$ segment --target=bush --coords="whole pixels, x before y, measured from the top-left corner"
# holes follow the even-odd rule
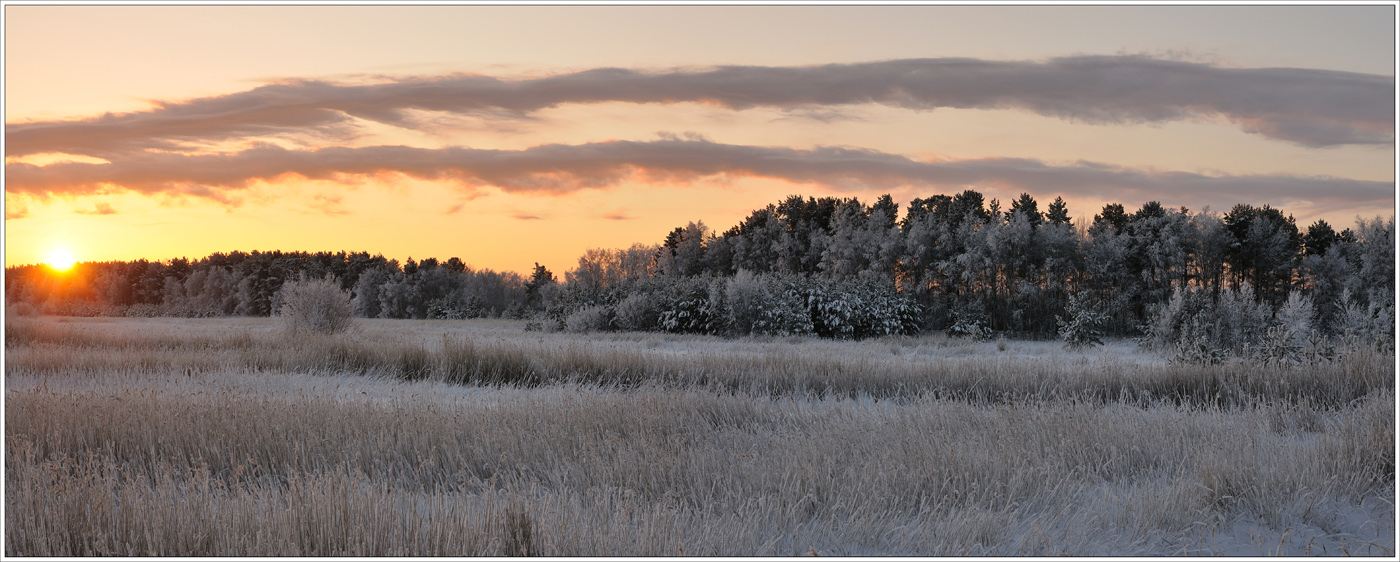
[[[751,334],[765,311],[771,307],[769,293],[764,280],[745,270],[741,270],[734,276],[725,281],[725,306],[724,320],[729,334],[742,336]]]
[[[1064,347],[1068,349],[1079,349],[1103,344],[1101,338],[1103,334],[1102,327],[1104,316],[1092,307],[1086,296],[1077,294],[1070,297],[1066,312],[1067,318],[1056,317],[1059,337],[1065,342]]]
[[[23,301],[19,301],[7,305],[6,310],[7,315],[21,317],[31,317],[38,316],[40,312],[39,308],[28,302]]]
[[[581,332],[608,331],[612,326],[611,315],[606,306],[591,306],[579,310],[567,316],[565,320],[565,328],[571,332]]]
[[[1381,351],[1393,351],[1395,343],[1392,320],[1394,312],[1393,306],[1384,306],[1374,300],[1364,307],[1352,298],[1350,290],[1344,290],[1338,304],[1341,311],[1337,329],[1344,340],[1352,345],[1363,345],[1372,346]]]
[[[773,278],[773,287],[769,290],[770,297],[766,302],[753,327],[753,333],[758,334],[782,336],[797,336],[813,334],[815,330],[814,323],[808,309],[809,293],[793,278],[782,279]]]
[[[1214,341],[1207,337],[1198,335],[1189,337],[1178,342],[1173,345],[1173,353],[1169,360],[1171,363],[1186,364],[1215,365],[1223,363],[1227,356],[1226,352],[1217,346]]]
[[[867,283],[864,285],[869,294],[869,300],[871,307],[860,326],[860,337],[899,335],[912,335],[919,332],[922,324],[921,319],[925,311],[909,296],[899,294],[893,285]]]
[[[1222,291],[1214,311],[1214,317],[1219,327],[1217,334],[1218,344],[1222,348],[1239,352],[1263,340],[1272,323],[1272,311],[1268,305],[1254,299],[1254,289],[1246,282],[1234,290],[1227,289]]]
[[[650,294],[640,292],[628,296],[620,301],[616,306],[614,322],[619,329],[629,331],[651,331],[656,329],[659,315],[654,298]]]
[[[278,309],[278,316],[282,318],[288,331],[294,333],[311,332],[329,334],[343,332],[351,327],[353,320],[353,309],[349,292],[342,290],[334,278],[329,275],[319,280],[308,280],[304,277],[297,280],[284,283],[280,291],[281,305]]]
[[[1141,327],[1145,335],[1139,340],[1140,344],[1160,350],[1171,350],[1179,346],[1182,342],[1205,343],[1211,346],[1216,345],[1214,331],[1203,321],[1209,318],[1214,306],[1208,291],[1194,287],[1184,288],[1179,287],[1174,290],[1169,301],[1158,306],[1155,312],[1149,315],[1147,324]]]
[[[659,312],[658,325],[662,332],[712,334],[716,331],[713,324],[716,316],[711,300],[708,280],[699,278],[680,278],[656,295],[659,300]]]
[[[125,308],[124,313],[125,317],[150,318],[162,316],[162,311],[157,305],[146,303],[136,303]]]
[[[954,337],[963,337],[981,341],[989,340],[992,334],[987,317],[981,305],[977,303],[972,305],[965,305],[953,310],[952,315],[952,324],[947,330],[948,335]]]
[[[1162,349],[1174,350],[1178,356],[1187,356],[1190,362],[1212,362],[1217,357],[1233,356],[1246,357],[1257,354],[1266,341],[1279,343],[1288,336],[1287,330],[1276,329],[1270,335],[1270,329],[1275,328],[1272,309],[1266,304],[1254,299],[1252,287],[1247,282],[1235,289],[1221,290],[1217,303],[1211,303],[1208,292],[1195,288],[1175,291],[1170,301],[1158,309],[1143,328],[1146,333],[1141,342]],[[1293,306],[1285,314],[1295,326],[1301,326],[1303,315],[1312,308],[1310,303],[1295,298]]]
[[[517,320],[529,318],[530,314],[529,310],[524,305],[522,301],[513,301],[503,314],[504,318]]]

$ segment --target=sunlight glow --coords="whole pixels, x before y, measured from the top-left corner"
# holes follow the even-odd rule
[[[69,269],[75,264],[76,260],[68,250],[59,248],[53,251],[48,255],[46,262],[51,268],[60,271],[65,271]]]

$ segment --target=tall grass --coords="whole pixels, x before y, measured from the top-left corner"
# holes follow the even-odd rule
[[[580,337],[549,339],[482,337],[478,334],[442,335],[435,340],[406,341],[377,332],[337,335],[236,332],[221,338],[177,333],[129,335],[88,325],[85,329],[21,318],[7,323],[7,369],[27,373],[142,371],[203,372],[232,368],[273,371],[349,373],[466,384],[534,386],[569,381],[629,387],[648,382],[684,387],[700,386],[751,394],[902,398],[930,396],[984,403],[1003,403],[1027,400],[1071,400],[1149,404],[1164,400],[1183,405],[1238,407],[1263,402],[1308,402],[1324,408],[1345,407],[1375,389],[1394,389],[1394,358],[1366,347],[1353,348],[1335,361],[1284,368],[1236,362],[1223,365],[1141,364],[1102,358],[1089,361],[1082,355],[1033,362],[984,357],[897,353],[908,337],[873,343],[830,344],[815,350],[816,342],[794,345],[781,343],[745,350],[719,338],[692,336],[680,338],[689,344],[681,353],[622,342],[596,342]]]
[[[928,359],[948,342],[888,342],[767,356],[805,343],[708,340],[493,339],[492,324],[457,324],[399,339],[372,332],[280,342],[259,324],[69,323],[41,319],[7,336],[5,416],[5,555],[479,556],[900,554],[905,555],[1361,554],[1394,554],[1394,389],[1366,364],[1333,370],[1273,373],[1276,379],[1305,381],[1307,376],[1350,376],[1363,389],[1352,400],[1291,394],[1266,376],[1078,362],[1079,355],[1043,360]],[[1174,373],[1216,376],[1238,399],[1185,399],[1125,392]],[[978,373],[973,381],[955,378],[958,365]],[[1123,386],[1113,393],[1093,389],[1110,381]],[[1008,389],[979,396],[972,388]]]

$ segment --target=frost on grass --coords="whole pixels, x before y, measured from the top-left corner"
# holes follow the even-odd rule
[[[938,335],[850,341],[801,337],[721,338],[691,335],[561,331],[520,334],[520,320],[367,320],[351,334],[287,339],[278,323],[267,319],[13,319],[6,326],[6,556],[505,556],[791,556],[795,555],[1036,556],[1394,555],[1394,358],[1363,347],[1341,364],[1285,366],[1121,364],[1135,348],[1120,339],[1086,351],[1064,351],[1058,342],[1015,342],[999,354],[994,344]]]

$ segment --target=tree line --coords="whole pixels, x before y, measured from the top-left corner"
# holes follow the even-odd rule
[[[539,328],[656,330],[734,335],[761,333],[857,337],[939,330],[972,337],[1004,332],[1022,337],[1055,337],[1074,313],[1095,318],[1094,329],[1113,336],[1147,336],[1176,298],[1178,315],[1188,295],[1197,312],[1221,302],[1248,299],[1276,321],[1277,310],[1306,301],[1309,330],[1336,335],[1368,317],[1374,337],[1394,337],[1388,325],[1394,313],[1394,219],[1361,219],[1341,232],[1321,219],[1304,228],[1278,208],[1240,204],[1224,213],[1165,207],[1154,200],[1132,211],[1115,202],[1076,222],[1061,197],[1045,206],[1025,193],[1006,206],[971,189],[957,194],[914,199],[902,211],[888,194],[868,204],[854,198],[792,196],[757,210],[721,234],[696,221],[674,229],[657,244],[636,244],[626,249],[588,249],[562,280],[540,265],[529,276],[470,268],[457,259],[398,262],[364,253],[238,252],[212,255],[197,261],[83,263],[62,277],[36,265],[6,268],[6,302],[58,314],[163,315],[267,315],[277,311],[280,286],[289,279],[330,275],[352,296],[357,316],[403,318],[529,317]]]
[[[288,280],[332,276],[341,288],[354,294],[354,312],[361,317],[406,318],[458,318],[501,315],[512,311],[513,305],[522,315],[526,283],[518,273],[474,269],[455,257],[442,262],[432,257],[417,262],[410,257],[404,263],[363,252],[246,252],[215,253],[196,261],[180,258],[166,261],[90,262],[76,264],[70,271],[57,273],[40,264],[6,268],[6,305],[26,311],[79,316],[270,316],[280,309],[282,288]]]

